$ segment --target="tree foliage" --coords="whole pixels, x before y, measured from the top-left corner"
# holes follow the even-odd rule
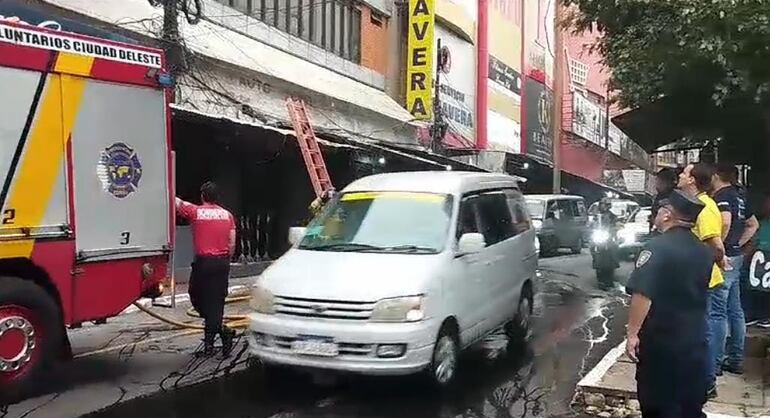
[[[617,92],[617,97],[622,105],[632,108],[650,103],[664,97],[674,110],[681,112],[696,112],[701,115],[700,123],[713,128],[718,124],[721,131],[728,121],[740,115],[751,115],[769,120],[767,116],[770,102],[770,0],[563,0],[572,11],[566,22],[576,31],[599,29],[604,35],[596,46],[612,71],[611,85]]]

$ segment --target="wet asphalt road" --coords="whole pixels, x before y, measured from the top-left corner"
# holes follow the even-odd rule
[[[341,376],[331,380],[318,381],[304,375],[285,373],[268,378],[258,367],[204,384],[127,402],[90,416],[100,418],[144,417],[193,418],[289,418],[332,417],[459,418],[549,417],[576,416],[569,408],[575,385],[610,349],[622,341],[626,316],[625,299],[620,288],[633,266],[626,262],[617,273],[618,288],[607,291],[598,290],[589,254],[541,259],[540,266],[543,275],[535,305],[535,326],[532,341],[525,346],[509,343],[503,335],[494,335],[464,355],[457,387],[445,393],[434,392],[420,377],[376,378]]]

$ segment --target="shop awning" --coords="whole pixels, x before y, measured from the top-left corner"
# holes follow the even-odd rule
[[[417,157],[434,162],[436,164],[444,166],[450,166],[454,170],[478,172],[484,172],[488,171],[479,167],[459,161],[437,154],[430,152],[424,149],[414,148],[409,148],[397,146],[385,143],[380,144],[380,146],[396,152],[400,152],[408,154],[412,156],[412,158]]]
[[[383,142],[367,141],[352,137],[346,137],[331,133],[317,132],[319,143],[323,146],[337,148],[345,148],[374,151],[407,159],[441,169],[445,169],[448,165],[454,170],[477,171],[486,171],[477,167],[463,163],[416,148],[406,148],[393,146]],[[250,121],[222,114],[207,113],[181,105],[172,104],[171,107],[175,114],[182,114],[187,117],[204,118],[220,122],[269,130],[284,135],[295,137],[295,132],[290,129],[270,125],[254,120]]]
[[[287,129],[253,121],[247,121],[241,118],[236,118],[221,114],[212,114],[204,112],[181,105],[171,104],[170,106],[175,114],[183,114],[194,119],[204,119],[213,120],[228,124],[234,124],[240,126],[245,126],[268,130],[283,135],[296,136],[293,130]],[[324,146],[340,148],[362,149],[354,145],[331,141],[326,140],[321,138],[317,138],[319,143]]]
[[[552,185],[552,177],[553,169],[551,164],[542,161],[523,154],[508,154],[508,160],[506,166],[506,171],[513,174],[524,177],[528,179],[528,193],[550,193]],[[582,195],[591,201],[597,200],[605,196],[605,192],[612,192],[622,197],[633,199],[634,195],[602,183],[562,170],[562,187],[566,189],[571,193]]]
[[[683,127],[675,120],[672,112],[666,108],[666,99],[661,99],[655,102],[623,113],[612,118],[612,122],[634,141],[649,153],[664,145],[674,142],[682,138],[685,134]]]

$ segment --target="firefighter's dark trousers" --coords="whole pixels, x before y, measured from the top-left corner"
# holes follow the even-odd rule
[[[208,345],[212,345],[217,334],[224,340],[225,332],[223,328],[223,318],[225,299],[227,295],[230,264],[229,257],[197,256],[192,265],[192,270],[189,282],[189,293],[192,305],[205,321],[204,342]]]

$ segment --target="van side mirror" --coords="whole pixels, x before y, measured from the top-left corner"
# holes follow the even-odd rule
[[[298,244],[304,237],[308,228],[302,227],[290,227],[288,235],[288,239],[289,243],[293,246]]]
[[[479,233],[464,233],[460,238],[458,242],[458,256],[478,253],[486,247],[486,243],[483,235]]]

